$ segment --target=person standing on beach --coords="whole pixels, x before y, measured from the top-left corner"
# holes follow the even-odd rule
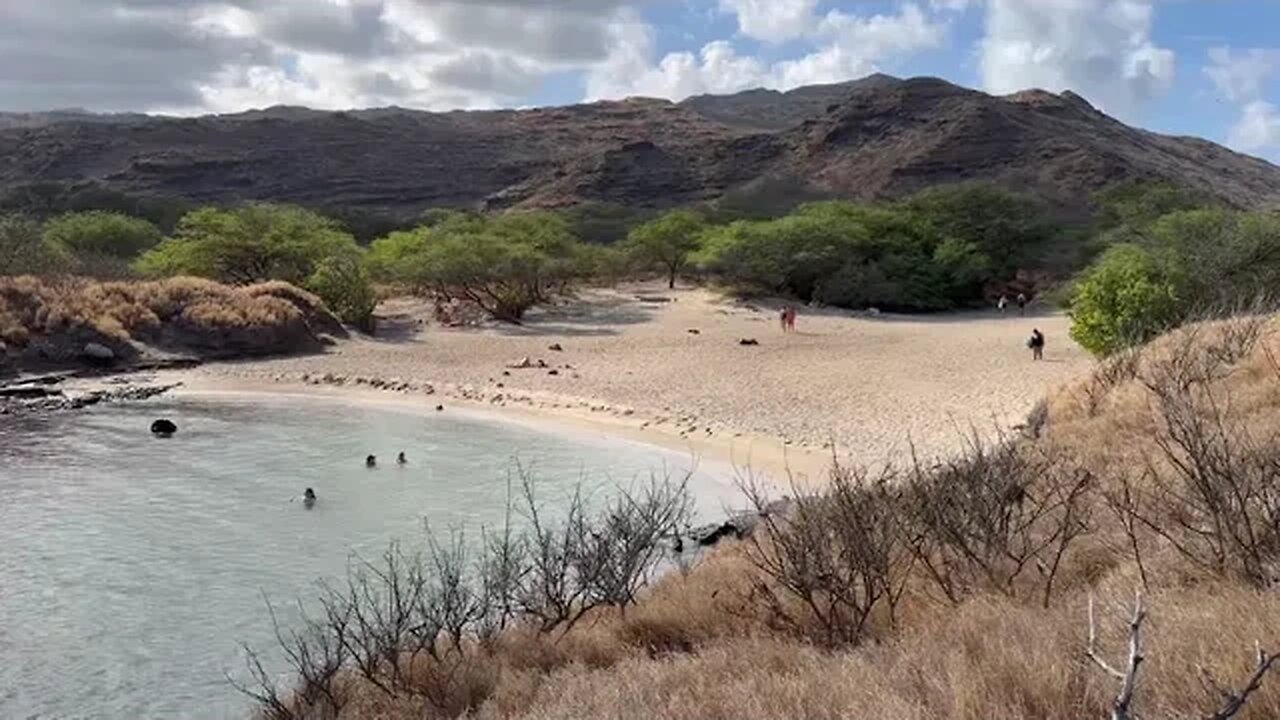
[[[1037,329],[1033,329],[1031,336],[1028,340],[1027,344],[1033,353],[1033,361],[1038,361],[1043,360],[1043,353],[1045,345],[1045,336]]]
[[[998,298],[997,307],[1000,313],[1004,314],[1006,311],[1008,303],[1008,299],[1007,295],[1003,294]]]
[[[779,318],[780,322],[780,326],[783,332],[786,333],[788,329],[788,306],[783,306],[780,312]]]
[[[1027,296],[1023,293],[1019,293],[1017,297],[1017,302],[1021,315],[1025,316],[1026,312],[1026,308],[1028,300]]]
[[[786,331],[794,333],[795,331],[796,321],[798,312],[794,306],[788,306],[785,311],[785,319]]]

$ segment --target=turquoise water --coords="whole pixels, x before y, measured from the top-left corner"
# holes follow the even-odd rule
[[[391,540],[418,541],[424,519],[436,527],[472,528],[501,521],[509,475],[517,461],[537,474],[540,498],[552,503],[582,481],[598,497],[655,471],[682,474],[694,464],[690,457],[643,445],[585,434],[558,432],[455,413],[413,413],[313,399],[214,399],[195,396],[36,418],[0,417],[0,718],[243,718],[247,705],[225,677],[243,677],[242,642],[267,649],[273,644],[263,594],[278,607],[284,624],[294,617],[293,598],[312,595],[316,578],[342,576],[353,553],[375,558]],[[692,480],[701,518],[718,515],[732,494],[725,475],[703,467]],[[147,428],[156,417],[169,417],[181,428],[171,439],[152,438]],[[309,485],[320,500],[308,511],[299,496]],[[380,457],[376,470],[363,467],[370,452]],[[397,468],[393,458],[403,449],[410,464]]]

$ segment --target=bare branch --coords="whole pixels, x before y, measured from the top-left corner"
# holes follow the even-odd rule
[[[1107,674],[1121,681],[1121,688],[1112,703],[1112,720],[1133,720],[1134,716],[1131,709],[1139,668],[1144,659],[1141,650],[1141,629],[1147,616],[1140,591],[1136,595],[1133,614],[1129,624],[1129,650],[1127,663],[1124,671],[1120,670],[1103,659],[1097,650],[1097,631],[1093,595],[1089,596],[1089,632],[1085,656]]]
[[[1256,662],[1254,670],[1241,690],[1235,691],[1221,686],[1204,667],[1198,668],[1207,687],[1218,696],[1222,706],[1210,715],[1206,716],[1206,720],[1229,720],[1235,717],[1244,707],[1250,696],[1259,689],[1265,676],[1280,659],[1280,656],[1267,654],[1259,644],[1256,648]]]

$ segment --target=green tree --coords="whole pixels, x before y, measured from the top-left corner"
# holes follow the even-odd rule
[[[691,255],[700,248],[701,236],[706,227],[702,218],[695,213],[685,210],[676,210],[665,214],[632,230],[626,240],[626,249],[637,262],[649,266],[661,266],[667,275],[670,288],[674,288],[677,276],[687,264]]]
[[[276,279],[302,285],[325,258],[358,255],[359,249],[353,238],[334,221],[309,210],[285,205],[256,204],[234,209],[202,208],[183,217],[173,236],[142,256],[136,264],[138,271],[151,276],[189,274],[240,284]]]
[[[418,293],[428,290],[430,285],[423,258],[433,233],[429,227],[423,226],[410,230],[393,232],[372,242],[365,257],[365,263],[372,278],[377,282],[401,284]]]
[[[306,288],[323,299],[327,307],[345,322],[368,332],[374,332],[374,314],[377,304],[377,297],[370,281],[369,274],[359,257],[348,254],[328,257],[322,260],[305,284]]]
[[[764,222],[741,221],[707,232],[704,249],[695,256],[702,267],[739,286],[847,307],[873,306],[904,310],[937,310],[965,302],[977,296],[980,280],[986,274],[989,261],[974,243],[942,237],[933,225],[914,212],[896,206],[879,207],[832,201],[807,204],[786,217]]]
[[[518,324],[528,309],[565,289],[568,283],[591,273],[604,259],[599,254],[586,251],[570,230],[565,218],[550,212],[524,212],[491,217],[457,214],[438,219],[433,225],[393,234],[372,243],[367,261],[374,278],[382,281],[402,283],[421,291],[429,290],[443,297],[468,300],[498,319]]]
[[[1163,216],[1179,211],[1221,207],[1221,203],[1205,193],[1167,183],[1136,180],[1117,183],[1096,194],[1094,200],[1098,208],[1098,224],[1101,229],[1108,230],[1124,226],[1134,229],[1146,228]]]
[[[1185,278],[1184,301],[1190,310],[1200,310],[1252,300],[1275,293],[1280,283],[1280,218],[1272,213],[1245,213],[1218,208],[1176,211],[1161,217],[1146,229],[1143,246],[1176,261]]]
[[[1070,302],[1069,314],[1072,320],[1071,335],[1080,345],[1096,355],[1107,355],[1128,346],[1146,341],[1176,324],[1181,318],[1178,273],[1142,247],[1127,244],[1112,247],[1091,266],[1076,284]]]
[[[38,224],[24,215],[16,214],[0,214],[0,275],[41,274],[51,273],[66,266],[66,258],[45,242]]]
[[[44,227],[44,239],[47,244],[65,254],[71,261],[72,268],[76,273],[101,277],[129,276],[130,272],[128,263],[144,252],[157,245],[162,239],[162,231],[149,221],[116,212],[94,210],[61,214],[47,221]]]
[[[914,214],[918,220],[932,224],[940,237],[949,238],[970,246],[987,258],[987,272],[978,281],[993,275],[1006,278],[1034,261],[1054,237],[1055,229],[1045,206],[1030,196],[1014,193],[986,183],[963,183],[930,189],[914,195],[901,205],[905,210]]]

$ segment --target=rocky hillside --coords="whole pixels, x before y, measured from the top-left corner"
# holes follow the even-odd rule
[[[1162,179],[1204,190],[1239,206],[1280,205],[1280,167],[1198,139],[1165,136],[1129,127],[1099,112],[1077,95],[1030,91],[1000,98],[930,78],[901,80],[879,75],[842,85],[697,97],[678,104],[648,99],[515,111],[428,113],[394,108],[334,113],[282,107],[233,115],[192,118],[141,118],[135,115],[86,117],[74,112],[0,117],[0,193],[40,184],[92,184],[128,194],[179,196],[198,202],[269,200],[405,216],[436,206],[555,207],[597,200],[638,207],[661,207],[716,198],[731,190],[785,186],[818,195],[858,198],[894,197],[933,184],[982,179],[1040,192],[1066,206],[1081,206],[1092,192],[1115,181],[1133,178]]]

